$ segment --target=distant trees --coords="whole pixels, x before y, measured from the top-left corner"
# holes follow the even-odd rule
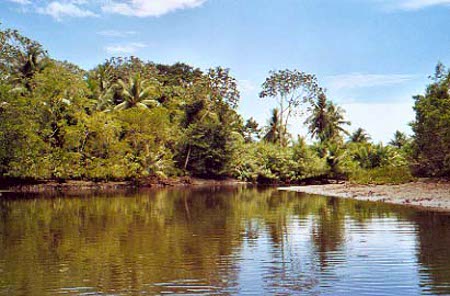
[[[397,130],[394,135],[394,137],[389,143],[389,145],[391,145],[400,149],[402,148],[409,143],[409,140],[406,134]]]
[[[388,146],[372,143],[370,136],[360,127],[344,141],[349,123],[345,118],[345,111],[328,98],[314,75],[295,70],[272,71],[261,87],[260,98],[276,98],[278,105],[271,113],[267,126],[261,128],[253,117],[245,121],[237,112],[240,96],[236,80],[227,68],[218,67],[203,71],[185,64],[164,65],[141,61],[137,58],[111,58],[88,72],[72,64],[51,59],[40,45],[12,30],[0,30],[0,176],[35,179],[137,180],[143,178],[188,175],[212,178],[231,177],[260,182],[293,182],[316,177],[350,178],[357,181],[359,176],[364,176],[364,182],[372,182],[384,174],[398,181],[411,179],[407,165],[410,160],[418,173],[429,176],[448,176],[450,172],[450,73],[442,64],[438,65],[425,94],[415,97],[416,120],[412,124],[414,135],[410,138],[398,131]],[[302,115],[314,143],[307,143],[304,138],[293,139],[288,132],[289,122],[294,115]]]
[[[243,127],[242,133],[244,137],[245,142],[250,143],[259,140],[261,136],[261,129],[258,124],[256,120],[252,117],[248,119]]]
[[[0,30],[0,162],[0,172],[1,176],[37,179],[76,179],[109,180],[137,179],[153,176],[163,177],[186,174],[209,177],[220,177],[230,174],[229,164],[234,155],[235,146],[243,140],[244,123],[235,110],[240,99],[236,81],[230,74],[228,69],[217,67],[204,72],[185,64],[161,65],[142,61],[135,57],[110,59],[90,71],[86,72],[71,64],[50,59],[40,45],[22,36],[16,31]],[[249,121],[247,127],[251,137],[259,131],[256,122]]]
[[[361,128],[358,128],[354,133],[350,135],[349,141],[353,143],[366,143],[370,141],[371,139],[371,138],[365,130]]]

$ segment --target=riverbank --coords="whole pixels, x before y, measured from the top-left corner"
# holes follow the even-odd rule
[[[314,194],[353,199],[405,205],[420,207],[442,211],[450,212],[450,182],[440,182],[421,181],[397,185],[362,185],[346,183],[338,184],[314,185],[304,186],[282,187],[278,190],[301,192],[310,194]]]
[[[138,182],[127,181],[119,182],[99,182],[72,180],[61,182],[54,181],[28,182],[22,182],[6,181],[2,184],[0,184],[0,192],[19,193],[39,193],[52,194],[56,193],[73,194],[83,192],[100,191],[104,192],[133,190],[143,188],[173,187],[174,186],[220,186],[246,184],[246,182],[242,182],[234,179],[215,180],[185,177],[180,178],[160,179],[154,179],[142,180]]]

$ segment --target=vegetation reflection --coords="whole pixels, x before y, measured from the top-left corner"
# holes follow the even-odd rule
[[[79,292],[83,288],[96,292],[134,294],[142,292],[157,293],[164,291],[180,291],[193,286],[224,294],[233,294],[238,292],[245,250],[255,250],[263,246],[273,251],[254,259],[268,265],[270,272],[265,273],[266,293],[304,289],[318,289],[321,273],[333,274],[335,267],[346,261],[341,252],[345,247],[349,222],[362,227],[370,224],[373,218],[406,219],[417,226],[419,241],[418,258],[423,267],[424,285],[432,284],[429,289],[440,292],[449,290],[450,273],[444,270],[449,258],[445,243],[434,238],[449,230],[447,216],[423,216],[409,209],[380,204],[315,196],[305,196],[268,189],[227,187],[229,188],[202,188],[183,190],[151,190],[130,195],[16,200],[4,199],[0,201],[0,295],[50,295],[60,292]],[[179,280],[194,281],[189,284],[169,284]],[[441,229],[440,233],[429,229]]]

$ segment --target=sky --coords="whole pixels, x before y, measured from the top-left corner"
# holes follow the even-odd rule
[[[450,0],[49,0],[0,0],[0,21],[3,27],[17,28],[25,35],[39,41],[54,58],[70,61],[88,70],[112,56],[136,56],[146,60],[169,64],[181,61],[203,69],[218,66],[230,68],[233,76],[238,79],[241,92],[239,111],[245,118],[254,117],[261,125],[265,124],[275,103],[272,99],[260,99],[258,93],[270,70],[296,69],[317,75],[321,85],[327,89],[327,96],[346,110],[346,117],[351,121],[350,132],[362,126],[376,141],[388,142],[397,129],[410,134],[409,124],[414,118],[412,95],[423,93],[438,61],[450,66]],[[289,126],[291,133],[306,136],[302,118],[296,118]]]

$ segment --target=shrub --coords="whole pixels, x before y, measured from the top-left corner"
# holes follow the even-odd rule
[[[360,184],[399,184],[404,183],[411,182],[415,180],[410,170],[407,166],[400,166],[398,167],[390,166],[371,169],[361,169],[353,171],[349,175],[349,181]]]
[[[326,166],[325,161],[317,157],[303,141],[300,141],[293,146],[287,147],[281,147],[277,144],[267,143],[250,143],[242,145],[238,150],[232,162],[232,176],[241,180],[263,183],[294,182],[307,178],[323,175],[326,170]]]

